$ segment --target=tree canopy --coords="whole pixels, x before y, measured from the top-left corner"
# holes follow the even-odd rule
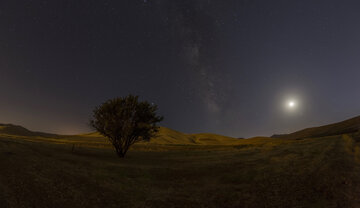
[[[94,109],[93,114],[93,118],[90,122],[90,125],[101,134],[109,139],[115,148],[117,155],[123,158],[131,145],[140,141],[148,141],[155,136],[159,129],[157,123],[163,120],[163,117],[157,115],[158,106],[145,101],[139,101],[139,96],[129,95],[128,96],[111,99]]]

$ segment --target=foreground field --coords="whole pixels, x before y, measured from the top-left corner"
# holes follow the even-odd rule
[[[93,135],[86,135],[75,137],[42,138],[34,136],[1,135],[0,143],[0,208],[13,207],[135,207],[360,207],[360,150],[358,146],[358,135],[345,135],[319,138],[295,140],[261,138],[238,140],[234,143],[230,142],[225,145],[197,144],[166,144],[162,142],[136,145],[128,154],[125,159],[119,159],[103,139]]]

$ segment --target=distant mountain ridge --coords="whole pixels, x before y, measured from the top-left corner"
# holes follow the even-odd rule
[[[339,135],[346,134],[355,133],[360,131],[360,116],[359,116],[344,121],[332,124],[304,129],[290,134],[276,134],[272,136],[272,138],[276,138],[295,139],[301,139],[306,138],[321,137]]]
[[[48,133],[38,132],[31,131],[23,127],[18,125],[8,124],[0,124],[0,134],[16,135],[21,136],[32,136],[51,137],[59,137],[59,135],[53,134]]]
[[[163,145],[161,144],[180,145],[187,145],[208,144],[212,145],[216,144],[221,145],[231,144],[240,140],[235,138],[214,134],[208,133],[192,134],[188,134],[176,131],[172,129],[164,127],[160,127],[158,135],[150,140],[150,144],[156,144]],[[10,124],[0,124],[0,135],[9,135],[30,137],[53,138],[57,138],[66,139],[70,141],[77,141],[86,142],[84,141],[93,142],[97,142],[108,141],[103,136],[96,132],[86,134],[74,135],[61,135],[39,132],[34,132],[27,129],[21,126]]]
[[[160,127],[159,133],[156,137],[151,139],[150,143],[159,144],[230,144],[238,141],[242,139],[240,139],[219,135],[209,133],[193,134],[188,134],[180,132],[164,127]],[[276,134],[270,137],[274,138],[295,139],[311,138],[318,137],[322,137],[345,134],[360,132],[360,116],[359,116],[344,121],[332,124],[317,127],[307,128],[293,133],[287,134]],[[48,133],[38,132],[31,131],[23,127],[18,125],[8,124],[0,124],[0,134],[23,136],[35,137],[58,138],[85,138],[92,138],[98,140],[104,137],[95,132],[93,133],[77,135],[60,135]]]

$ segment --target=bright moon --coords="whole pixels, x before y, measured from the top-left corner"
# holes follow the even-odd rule
[[[293,114],[299,112],[299,110],[301,110],[302,103],[299,98],[292,97],[288,97],[283,100],[282,107],[284,111],[290,114]]]
[[[292,112],[296,110],[298,106],[298,104],[296,100],[288,100],[286,103],[285,108],[286,106],[286,109]]]
[[[295,102],[294,101],[290,101],[288,104],[289,107],[291,108],[295,107]]]

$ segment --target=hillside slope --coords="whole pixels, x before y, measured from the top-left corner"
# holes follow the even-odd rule
[[[176,131],[165,127],[161,127],[159,131],[158,136],[154,138],[150,141],[150,143],[159,144],[201,144],[205,145],[214,144],[228,144],[235,143],[239,140],[237,139],[220,135],[207,133],[197,134],[187,134]]]
[[[169,145],[225,145],[236,144],[240,140],[235,138],[214,134],[208,133],[192,134],[188,134],[184,133],[168,128],[164,127],[160,127],[159,131],[157,136],[151,139],[150,142],[143,142],[148,144]],[[92,140],[97,139],[98,141],[102,140],[102,141],[107,139],[98,133],[89,133],[91,134],[76,135],[75,138],[87,140]]]
[[[23,127],[18,125],[8,124],[0,124],[0,134],[10,135],[25,136],[31,136],[50,137],[59,137],[59,135],[53,134],[48,133],[38,132],[31,131]]]
[[[360,116],[359,116],[357,117],[340,122],[328,125],[317,127],[309,128],[292,133],[291,134],[275,135],[271,136],[274,138],[298,139],[308,138],[321,137],[346,134],[359,132],[360,128]]]
[[[59,143],[70,143],[83,144],[88,146],[101,145],[107,145],[109,144],[108,140],[98,133],[92,133],[77,135],[61,135],[51,134],[39,132],[34,132],[20,126],[9,124],[0,124],[0,135],[9,135],[13,137],[22,137],[27,140],[38,141],[43,141]],[[158,135],[150,140],[150,142],[142,142],[147,144],[170,145],[225,145],[236,144],[239,140],[234,138],[213,134],[208,133],[196,134],[187,134],[176,131],[169,128],[164,127],[160,127]]]

